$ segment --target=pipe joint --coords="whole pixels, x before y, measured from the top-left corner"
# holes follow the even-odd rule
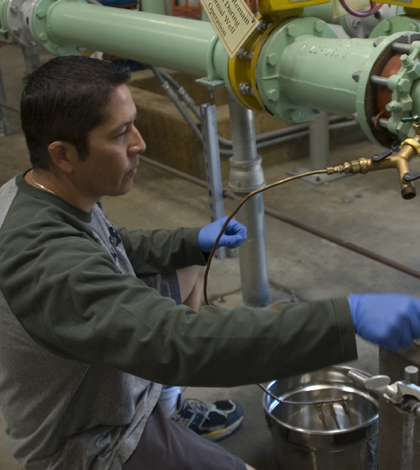
[[[234,156],[229,159],[229,162],[231,167],[229,181],[229,187],[234,193],[247,194],[260,188],[266,186],[263,170],[261,163],[262,161],[261,157],[248,161],[237,161]]]

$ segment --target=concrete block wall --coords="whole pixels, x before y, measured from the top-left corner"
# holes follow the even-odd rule
[[[138,110],[137,125],[147,145],[146,155],[160,162],[200,178],[204,178],[204,170],[202,145],[174,105],[169,99],[150,70],[142,70],[133,73],[130,85],[134,101]],[[164,69],[169,73],[183,86],[196,102],[197,106],[206,103],[216,104],[216,110],[219,134],[224,138],[231,139],[227,91],[225,87],[217,88],[215,99],[211,98],[209,90],[205,87],[195,83],[196,77]],[[267,148],[259,150],[265,168],[288,161],[296,160],[299,167],[298,160],[309,157],[309,139],[305,137]],[[257,135],[294,125],[279,120],[266,113],[255,113],[255,127]],[[353,126],[344,131],[330,132],[331,147],[357,141],[367,141],[358,126]],[[221,156],[222,179],[227,179],[229,174],[229,157]],[[199,125],[197,118],[190,112],[192,119]]]

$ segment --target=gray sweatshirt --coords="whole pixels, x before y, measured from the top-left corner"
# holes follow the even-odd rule
[[[0,189],[0,412],[5,423],[7,437],[14,455],[27,470],[115,470],[120,469],[138,444],[146,422],[160,395],[161,385],[232,386],[266,381],[315,369],[357,358],[354,330],[348,303],[345,298],[283,306],[277,311],[239,307],[231,311],[207,305],[196,312],[160,295],[136,276],[171,271],[193,265],[205,265],[205,259],[198,246],[198,229],[158,230],[151,231],[116,229],[106,219],[100,206],[96,205],[90,213],[84,212],[54,195],[28,185],[20,174]]]

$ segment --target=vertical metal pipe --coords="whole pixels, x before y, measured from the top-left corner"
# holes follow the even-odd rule
[[[40,66],[40,61],[39,50],[25,46],[22,45],[22,49],[25,66],[26,73],[30,73],[36,69]]]
[[[247,202],[237,215],[237,220],[247,227],[247,240],[239,249],[240,266],[243,301],[245,305],[254,306],[262,306],[270,304],[268,269],[266,249],[263,195],[258,194]],[[231,168],[229,185],[235,195],[237,203],[247,194],[266,185],[265,181],[261,161],[257,154],[255,136],[254,113],[245,108],[229,96],[229,104],[233,151],[233,155],[230,159]]]
[[[211,221],[218,220],[224,216],[224,198],[221,174],[220,159],[216,113],[216,105],[204,104],[200,106],[200,110],[203,138],[203,144],[205,168],[206,178],[208,193],[209,208]],[[226,259],[226,248],[222,247],[217,250],[217,257],[220,259]]]
[[[310,152],[310,168],[312,171],[326,168],[329,164],[329,150],[330,146],[329,137],[329,117],[327,113],[324,113],[312,120],[309,124]]]
[[[413,470],[414,448],[414,444],[415,422],[416,418],[413,413],[405,413],[403,417],[403,436],[402,447],[401,466],[401,470]],[[404,373],[404,379],[411,382],[416,385],[418,384],[418,368],[414,366],[406,366]]]
[[[5,135],[9,135],[11,134],[11,130],[8,111],[6,107],[0,107],[0,115],[1,119],[0,126],[0,136]],[[0,103],[6,103],[6,97],[3,82],[1,71],[1,68],[0,71]]]

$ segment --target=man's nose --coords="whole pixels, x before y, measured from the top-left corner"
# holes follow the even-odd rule
[[[146,148],[146,145],[140,133],[137,128],[133,125],[133,141],[129,148],[130,154],[135,154],[144,152]]]

